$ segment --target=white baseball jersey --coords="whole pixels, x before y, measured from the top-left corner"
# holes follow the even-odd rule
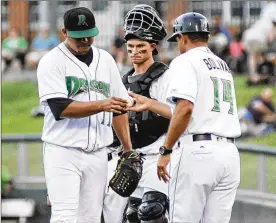
[[[89,67],[84,63],[77,59],[67,48],[62,42],[61,44],[52,50],[42,58],[38,66],[37,74],[39,91],[40,103],[45,106],[45,114],[42,140],[48,143],[68,147],[80,148],[88,152],[97,150],[111,144],[113,140],[113,135],[111,126],[113,114],[108,112],[101,112],[97,114],[82,118],[64,118],[60,121],[56,121],[47,103],[47,99],[54,98],[69,98],[78,101],[85,102],[103,100],[112,96],[119,97],[126,99],[129,98],[127,91],[122,82],[118,69],[114,60],[110,54],[105,51],[92,46],[93,54],[93,60]]]
[[[224,137],[237,137],[241,135],[237,111],[236,101],[233,78],[230,70],[225,62],[214,54],[206,47],[196,47],[177,57],[171,62],[170,69],[168,70],[170,79],[169,83],[169,87],[167,95],[167,101],[174,106],[177,98],[189,100],[194,104],[194,107],[190,122],[184,134],[201,134],[208,133]]]

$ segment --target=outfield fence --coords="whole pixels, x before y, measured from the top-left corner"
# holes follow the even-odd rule
[[[22,135],[12,134],[10,135],[2,135],[2,148],[4,148],[4,145],[11,143],[17,147],[16,151],[17,163],[17,172],[14,180],[17,185],[38,184],[44,184],[46,179],[42,176],[34,176],[29,174],[29,165],[30,167],[29,158],[29,154],[28,150],[31,143],[39,143],[37,150],[42,148],[41,141],[41,135]],[[257,181],[255,190],[261,192],[270,192],[268,189],[268,172],[267,163],[269,157],[273,157],[273,164],[276,160],[276,148],[262,146],[258,145],[254,145],[237,142],[236,144],[241,154],[244,153],[255,154],[257,157],[256,171],[256,175]],[[5,155],[5,151],[2,151],[2,157],[6,156]],[[275,177],[273,173],[271,177]],[[245,163],[244,166],[249,165]],[[41,167],[42,165],[42,159],[41,161]],[[246,177],[245,175],[241,177]],[[272,192],[276,193],[275,191]]]

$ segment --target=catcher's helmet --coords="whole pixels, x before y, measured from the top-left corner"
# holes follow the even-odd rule
[[[199,13],[194,12],[191,12],[180,15],[177,19],[176,19],[173,25],[173,35],[166,41],[171,42],[176,42],[176,38],[179,34],[184,33],[210,33],[210,31],[208,21],[206,17]]]
[[[157,11],[152,7],[148,5],[144,4],[141,4],[136,6],[128,12],[124,19],[124,23],[125,39],[126,41],[130,39],[132,35],[142,40],[158,42],[162,40],[166,37],[167,33],[162,20],[161,19]]]

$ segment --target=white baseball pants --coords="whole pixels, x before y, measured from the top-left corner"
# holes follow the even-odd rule
[[[131,196],[133,197],[142,198],[144,194],[145,193],[149,191],[157,191],[162,193],[168,196],[168,192],[169,186],[166,182],[160,181],[157,175],[157,163],[159,158],[159,154],[155,154],[157,155],[148,155],[144,156],[145,159],[143,165],[143,172],[142,177],[139,182],[138,186]]]
[[[170,206],[170,223],[228,223],[230,220],[232,208],[240,181],[240,160],[238,150],[234,144],[227,142],[209,141],[185,142],[183,139],[179,148],[175,148],[171,156],[170,175],[171,177],[169,190]]]
[[[106,148],[94,152],[88,153],[80,149],[61,147],[46,143],[44,143],[43,154],[45,175],[48,193],[51,204],[51,223],[100,223],[107,177],[107,153]]]

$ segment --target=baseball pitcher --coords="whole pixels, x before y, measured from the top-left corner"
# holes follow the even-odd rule
[[[110,54],[103,50],[92,46],[95,36],[99,34],[92,12],[85,7],[71,9],[64,14],[64,27],[61,31],[67,39],[44,56],[39,63],[37,73],[40,103],[45,106],[45,114],[42,138],[43,142],[43,156],[46,181],[51,208],[51,223],[59,223],[64,222],[69,223],[96,223],[100,222],[105,189],[107,181],[107,166],[108,160],[106,147],[113,142],[112,124],[121,142],[125,152],[131,151],[132,147],[130,139],[127,113],[123,114],[130,100],[126,89],[123,84],[114,60]],[[113,113],[122,115],[113,117]]]

